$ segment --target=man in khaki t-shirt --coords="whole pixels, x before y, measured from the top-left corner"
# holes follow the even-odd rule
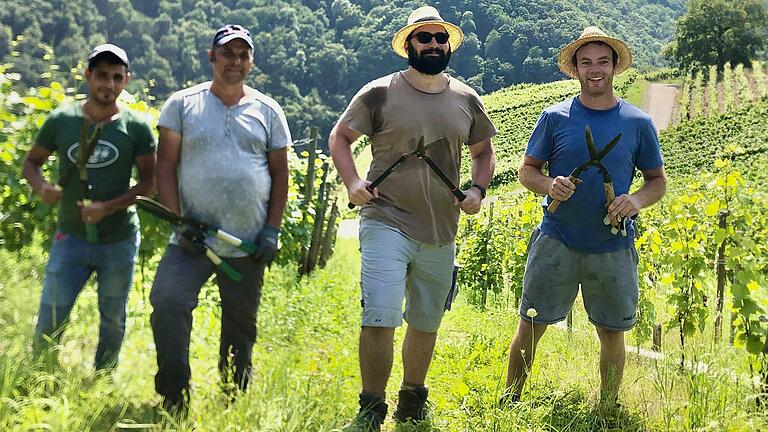
[[[409,68],[372,81],[357,93],[330,134],[329,144],[334,162],[347,188],[351,204],[362,206],[360,236],[362,259],[361,281],[363,313],[360,340],[360,360],[363,388],[360,394],[360,411],[354,423],[365,430],[377,430],[386,416],[385,389],[392,366],[394,329],[401,325],[403,317],[409,323],[403,347],[404,376],[394,418],[399,422],[423,420],[426,416],[427,389],[424,384],[444,310],[449,306],[453,283],[454,242],[460,210],[468,214],[478,213],[494,168],[494,156],[490,139],[496,132],[477,93],[469,87],[444,73],[452,54],[461,44],[463,34],[457,26],[444,21],[433,7],[421,7],[411,14],[406,25],[395,34],[391,45],[399,56],[408,58]],[[460,203],[426,162],[416,157],[409,157],[375,188],[371,183],[403,155],[414,151],[422,137],[425,144],[445,140],[428,148],[426,154],[451,182],[459,184],[461,153],[466,146],[472,156],[472,187],[463,192],[467,197]],[[358,177],[349,146],[362,134],[371,138],[373,159],[366,181]],[[401,310],[404,297],[406,301],[405,313]]]

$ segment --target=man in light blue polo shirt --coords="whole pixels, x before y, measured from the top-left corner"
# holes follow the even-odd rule
[[[213,68],[213,80],[175,93],[165,103],[158,124],[160,136],[157,185],[160,201],[174,212],[220,228],[242,239],[254,239],[260,249],[252,256],[215,239],[206,239],[206,245],[244,276],[239,283],[217,270],[201,251],[197,250],[181,236],[174,235],[159,266],[150,297],[153,310],[151,321],[157,353],[158,370],[155,380],[156,391],[163,396],[163,407],[169,411],[184,414],[188,403],[190,374],[189,349],[192,315],[202,285],[215,273],[221,297],[222,323],[219,366],[226,389],[246,389],[250,375],[252,347],[256,337],[256,323],[264,269],[277,253],[279,229],[287,198],[288,180],[287,147],[291,139],[285,116],[280,106],[271,98],[243,83],[252,66],[253,44],[249,31],[239,25],[226,25],[216,32],[209,55]]]
[[[625,357],[623,333],[635,325],[638,296],[637,253],[634,247],[632,218],[642,209],[656,203],[666,192],[666,179],[656,131],[648,115],[613,94],[612,77],[626,70],[631,62],[631,52],[623,41],[608,36],[597,27],[587,27],[579,38],[562,49],[558,61],[561,70],[567,75],[580,80],[580,95],[545,109],[530,138],[519,174],[520,182],[531,191],[545,195],[542,224],[532,234],[529,245],[520,310],[521,320],[510,350],[507,389],[502,399],[504,403],[518,401],[538,342],[548,325],[565,319],[574,302],[580,286],[589,319],[595,325],[600,341],[601,400],[610,405],[615,404],[623,372]],[[615,137],[621,134],[619,141],[601,160],[613,181],[616,199],[608,204],[602,175],[594,167],[583,171],[577,180],[569,176],[573,169],[592,158],[584,135],[587,125],[592,132],[597,150],[602,150]],[[626,220],[626,236],[620,235],[603,221]],[[629,193],[636,169],[642,172],[643,184],[637,191]],[[556,212],[549,211],[554,199],[561,202]],[[545,161],[549,164],[548,176],[541,171]]]

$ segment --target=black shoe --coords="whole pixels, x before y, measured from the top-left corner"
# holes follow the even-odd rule
[[[505,393],[500,397],[499,402],[499,407],[503,409],[511,405],[518,403],[520,400],[520,395],[513,393]]]
[[[360,393],[359,398],[360,409],[354,420],[342,429],[346,432],[379,432],[388,412],[388,406],[381,397],[374,395],[364,393]]]
[[[394,415],[396,422],[401,422],[414,421],[419,422],[426,419],[429,411],[427,403],[428,393],[428,388],[423,386],[413,389],[402,389],[399,391],[398,404]]]
[[[162,409],[172,416],[179,418],[187,416],[189,408],[189,391],[185,389],[176,394],[168,395],[163,395],[163,400],[161,405]]]

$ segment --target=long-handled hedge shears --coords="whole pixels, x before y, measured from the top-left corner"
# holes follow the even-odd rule
[[[461,202],[466,198],[465,194],[454,185],[432,160],[426,153],[428,149],[437,144],[444,144],[446,141],[444,137],[425,145],[424,142],[424,136],[421,136],[414,151],[404,154],[398,159],[371,183],[366,188],[370,193],[390,175],[404,162],[408,159],[414,156],[425,161],[430,168],[451,191],[454,196]],[[350,202],[347,207],[351,209],[356,206]]]
[[[569,176],[569,180],[575,184],[580,182],[579,177],[583,171],[593,166],[600,172],[603,178],[605,197],[606,195],[607,207],[615,200],[615,196],[612,179],[607,169],[600,161],[612,150],[622,137],[621,133],[615,136],[602,150],[598,151],[595,145],[593,136],[588,125],[585,129],[585,137],[590,159],[574,169]],[[623,236],[627,236],[626,227],[626,220],[618,219],[606,215],[603,221],[604,224],[611,225],[611,231],[614,235],[620,232]],[[562,201],[553,198],[547,209],[549,213],[554,213],[557,209]]]
[[[187,217],[178,216],[169,209],[158,202],[143,196],[137,196],[136,205],[143,210],[179,228],[182,236],[194,246],[204,250],[207,257],[220,269],[234,281],[241,281],[243,276],[208,247],[205,242],[206,237],[214,237],[226,242],[250,255],[257,251],[256,244],[246,241],[213,226]]]

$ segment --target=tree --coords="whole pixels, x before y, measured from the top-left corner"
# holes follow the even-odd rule
[[[715,64],[721,72],[725,63],[749,65],[766,47],[768,36],[768,13],[762,0],[690,0],[688,4],[688,12],[677,21],[674,40],[665,48],[665,55],[685,70],[700,69]]]

